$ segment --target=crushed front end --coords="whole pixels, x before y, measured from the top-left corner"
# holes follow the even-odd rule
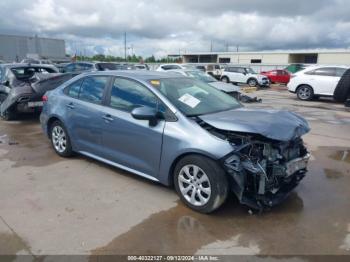
[[[236,148],[233,152],[222,159],[222,163],[230,177],[232,188],[241,203],[255,209],[261,210],[278,204],[284,200],[292,190],[296,187],[307,171],[307,164],[310,156],[300,137],[287,142],[276,141],[257,136],[237,134],[232,132],[219,132]]]
[[[287,126],[294,130],[287,138],[286,134],[280,131],[282,125],[271,119],[269,129],[264,130],[264,135],[251,132],[244,132],[242,127],[240,131],[224,130],[217,126],[231,127],[222,124],[220,115],[210,119],[207,117],[206,121],[200,118],[195,119],[198,124],[213,135],[223,140],[225,140],[232,145],[233,151],[220,159],[221,164],[226,171],[228,175],[231,188],[241,203],[257,210],[261,211],[281,203],[305,176],[310,155],[305,147],[301,136],[309,131],[308,124],[302,120],[298,122],[299,118],[291,118],[289,113],[281,117],[284,119],[283,126]],[[238,117],[235,111],[235,116],[229,115],[234,121],[229,123],[236,123],[231,129],[238,129],[243,126],[245,130],[251,131],[241,123],[250,123],[249,126],[256,131],[266,126],[265,122],[267,117],[269,117],[267,113],[260,117],[253,117],[258,120],[251,122],[244,120],[250,116],[242,117],[243,121]],[[275,113],[274,118],[278,118],[281,113]],[[258,121],[262,121],[260,126]],[[226,115],[224,120],[227,121]],[[257,115],[253,111],[252,114]],[[271,123],[275,123],[274,127]]]

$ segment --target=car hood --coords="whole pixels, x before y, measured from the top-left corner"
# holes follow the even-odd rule
[[[213,82],[207,83],[210,85],[217,89],[218,89],[227,93],[232,92],[239,92],[240,90],[240,88],[236,85],[226,83],[218,81]]]
[[[287,111],[267,110],[255,109],[239,108],[237,109],[211,114],[200,116],[201,119],[208,124],[218,129],[228,131],[258,134],[270,139],[282,141],[287,141],[292,140],[305,134],[311,130],[306,120],[297,114]]]

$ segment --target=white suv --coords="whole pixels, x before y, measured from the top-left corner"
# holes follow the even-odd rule
[[[289,91],[297,94],[297,97],[301,100],[310,100],[315,97],[324,96],[333,96],[336,87],[341,77],[344,73],[349,67],[345,66],[322,66],[312,66],[305,69],[294,74],[291,79],[287,86]]]
[[[221,81],[228,83],[245,83],[249,85],[250,86],[269,86],[270,83],[268,77],[264,76],[265,75],[258,74],[252,69],[251,68],[243,67],[227,66],[222,73],[221,77]]]

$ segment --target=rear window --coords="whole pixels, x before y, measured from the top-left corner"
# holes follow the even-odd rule
[[[56,71],[55,70],[51,68],[37,67],[20,67],[16,68],[12,68],[11,70],[13,74],[14,74],[16,78],[21,80],[24,79],[28,79],[32,77],[36,73],[56,73]]]
[[[119,70],[123,67],[119,64],[109,63],[99,63],[97,64],[96,65],[98,70],[101,71],[115,70]]]

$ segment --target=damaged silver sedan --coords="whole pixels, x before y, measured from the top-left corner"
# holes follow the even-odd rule
[[[192,78],[155,72],[111,72],[82,74],[45,95],[46,99],[41,116],[41,124],[51,141],[53,148],[60,156],[67,157],[76,152],[166,185],[174,185],[182,201],[194,210],[205,213],[209,213],[220,207],[232,191],[241,203],[257,210],[269,208],[283,201],[306,174],[309,155],[302,141],[302,136],[309,131],[308,123],[301,117],[291,112],[247,109],[242,106],[236,99],[201,81]]]

